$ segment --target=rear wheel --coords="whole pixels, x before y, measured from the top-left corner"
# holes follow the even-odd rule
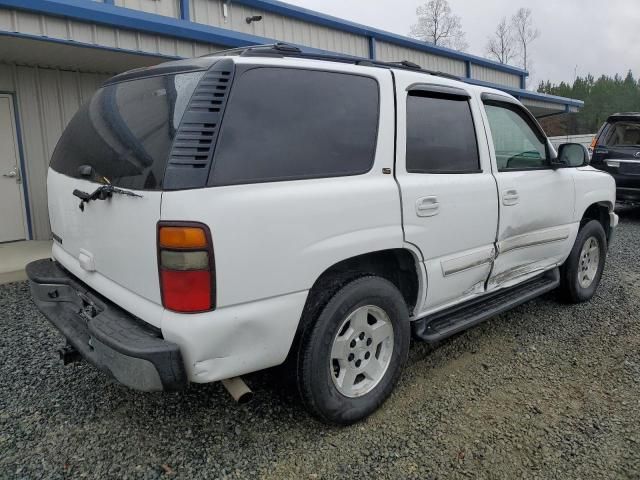
[[[576,241],[570,254],[561,271],[561,292],[566,299],[573,303],[583,302],[592,298],[599,284],[604,267],[607,249],[607,243],[605,233],[599,221],[592,220],[585,224],[580,230],[577,236]]]
[[[304,404],[310,412],[324,422],[339,424],[351,424],[367,416],[377,409],[390,394],[398,379],[408,354],[410,332],[407,307],[401,294],[393,284],[379,277],[369,276],[354,280],[342,287],[329,301],[316,318],[303,333],[300,342],[297,366],[297,383]]]

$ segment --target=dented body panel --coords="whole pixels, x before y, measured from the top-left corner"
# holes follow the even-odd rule
[[[409,252],[416,291],[411,301],[411,321],[522,283],[563,264],[572,249],[585,212],[596,205],[606,209],[609,228],[616,228],[614,179],[591,168],[552,168],[550,160],[556,153],[548,144],[545,158],[530,150],[514,156],[495,138],[503,132],[487,114],[487,100],[517,114],[524,125],[530,120],[518,101],[505,93],[422,72],[299,58],[229,56],[213,70],[206,71],[205,59],[189,67],[191,72],[164,87],[139,94],[174,122],[163,135],[173,135],[167,151],[144,156],[144,141],[159,131],[145,131],[135,143],[112,110],[119,131],[108,134],[107,143],[133,141],[133,153],[113,156],[135,172],[156,169],[130,192],[140,196],[116,195],[81,205],[73,190],[94,191],[101,183],[51,169],[48,182],[52,230],[56,235],[52,255],[59,266],[85,288],[96,292],[130,316],[131,324],[140,321],[157,328],[163,341],[178,347],[187,381],[202,383],[229,378],[281,364],[291,350],[309,294],[320,277],[335,266],[364,255],[394,251]],[[224,123],[228,105],[244,105],[234,94],[238,80],[260,68],[323,72],[369,79],[377,88],[379,102],[369,169],[328,176],[269,179],[269,170],[306,151],[278,144],[262,179],[247,175],[226,183],[215,176],[218,171],[230,177],[241,158],[223,168],[215,162],[215,148],[224,144],[229,156],[248,143],[269,146],[269,133],[241,130],[225,138]],[[215,303],[210,310],[184,314],[163,305],[158,227],[173,222],[206,226]],[[420,171],[407,160],[417,136],[408,118],[415,98],[453,101],[466,118],[471,147],[463,155],[446,145],[432,154],[442,167],[454,156],[474,155],[476,163],[468,171]],[[351,134],[335,150],[351,148],[352,127],[346,130]],[[530,122],[531,135],[523,140],[535,143],[538,127]],[[350,113],[347,107],[329,116],[336,121]],[[152,165],[150,158],[167,162],[166,170]],[[113,80],[110,89],[120,82],[136,81],[128,76]],[[544,160],[548,163],[532,169],[526,163]],[[272,113],[281,122],[282,103]],[[163,102],[166,97],[174,102],[167,113]],[[153,70],[129,74],[135,77],[153,74]],[[149,113],[133,111],[133,121]],[[54,288],[42,281],[45,294]],[[117,102],[106,105],[117,110]]]

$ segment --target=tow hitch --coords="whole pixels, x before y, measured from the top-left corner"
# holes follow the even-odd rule
[[[66,365],[83,360],[80,354],[72,345],[68,344],[58,350],[58,354],[64,365]]]

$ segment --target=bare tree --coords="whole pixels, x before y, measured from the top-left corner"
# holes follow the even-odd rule
[[[503,64],[507,64],[517,56],[517,45],[513,33],[512,27],[507,21],[506,17],[503,18],[496,28],[495,32],[488,40],[486,48],[486,53],[488,57],[494,59]]]
[[[435,45],[451,48],[462,51],[466,50],[469,47],[465,40],[465,34],[462,29],[461,20],[459,16],[453,14],[447,0],[429,0],[428,2],[417,8],[416,13],[418,17],[418,22],[411,27],[410,36]]]
[[[530,44],[538,38],[540,34],[539,30],[534,26],[533,22],[531,9],[525,8],[520,8],[512,18],[511,24],[514,34],[519,46],[520,54],[523,68],[526,70],[530,67],[529,48]]]

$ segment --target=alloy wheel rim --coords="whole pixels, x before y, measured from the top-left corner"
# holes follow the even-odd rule
[[[599,267],[600,259],[600,250],[598,240],[594,237],[589,237],[584,243],[580,253],[578,271],[578,282],[582,288],[589,288],[594,281]]]
[[[366,394],[376,387],[384,377],[391,361],[394,345],[394,335],[392,323],[384,310],[376,306],[366,305],[358,308],[349,314],[340,327],[333,341],[330,358],[330,367],[331,377],[335,387],[343,395],[350,398],[359,397]]]

